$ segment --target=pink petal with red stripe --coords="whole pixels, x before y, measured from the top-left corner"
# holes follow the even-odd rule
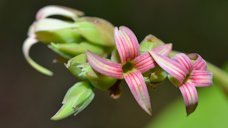
[[[137,57],[133,60],[134,64],[135,64],[135,68],[137,69],[142,73],[143,73],[149,70],[150,69],[151,69],[155,67],[155,63],[154,61],[148,52],[146,53],[144,53],[144,54]]]
[[[172,76],[177,79],[180,83],[182,83],[186,76],[188,72],[182,65],[175,61],[165,56],[160,55],[152,51],[150,51],[150,54],[158,65],[162,68]]]
[[[119,30],[117,29],[119,28],[115,28],[115,30],[114,35],[117,49],[121,59],[121,62],[124,63],[127,61],[131,60],[137,56],[139,55],[139,44],[135,35],[129,28],[121,26]]]
[[[193,67],[193,65],[190,59],[187,55],[183,53],[180,53],[176,55],[171,59],[173,59],[179,63],[179,64],[183,65],[183,68],[184,66],[186,70],[191,71]]]
[[[152,112],[150,100],[146,84],[145,83],[144,79],[141,73],[139,72],[141,71],[135,71],[130,73],[124,74],[124,76],[125,80],[129,87],[131,91],[131,92],[133,95],[138,104],[140,105],[142,109],[150,115],[151,115],[151,110]]]
[[[188,78],[196,85],[194,86],[201,87],[210,86],[212,83],[212,73],[204,70],[193,70],[191,73],[190,77]]]
[[[196,53],[191,53],[193,54],[189,54],[189,55],[192,60],[196,60],[195,61],[193,64],[194,69],[197,70],[206,70],[207,68],[207,64],[205,60],[198,54]]]
[[[194,112],[197,106],[198,102],[198,96],[197,91],[193,83],[188,82],[186,83],[180,87],[179,88],[181,92],[184,99],[185,104],[186,108],[187,115],[189,115],[193,112]]]
[[[169,52],[170,53],[172,49],[172,45],[170,42],[169,44],[165,44],[157,47],[151,50],[154,52],[161,55],[168,56]]]
[[[98,56],[98,55],[95,54],[91,52],[87,51],[86,54],[87,54],[87,58],[89,63],[95,71],[96,71],[107,76],[113,77],[116,78],[121,78],[123,77],[122,66],[119,64],[108,60]]]

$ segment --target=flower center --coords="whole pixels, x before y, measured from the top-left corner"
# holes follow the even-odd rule
[[[185,77],[183,81],[179,81],[175,78],[169,75],[168,77],[171,82],[177,87],[181,87],[183,85],[190,79],[191,73],[190,71]]]
[[[134,68],[134,64],[131,62],[126,62],[122,67],[123,72],[126,73],[132,71]]]
[[[189,80],[190,74],[191,73],[187,74],[184,80],[183,79],[183,84],[187,82]]]

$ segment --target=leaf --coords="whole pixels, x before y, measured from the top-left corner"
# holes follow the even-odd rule
[[[199,103],[198,107],[195,112],[191,115],[187,117],[185,115],[185,111],[184,104],[182,99],[178,99],[177,101],[170,105],[166,107],[166,109],[153,121],[149,124],[147,128],[227,128],[228,122],[227,124],[228,114],[228,102],[226,98],[219,88],[218,89],[218,85],[213,85],[213,86],[209,88],[205,88],[201,91],[199,91]]]

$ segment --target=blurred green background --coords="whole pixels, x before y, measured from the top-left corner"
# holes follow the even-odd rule
[[[172,122],[177,122],[180,118],[183,124],[175,127],[178,128],[187,125],[186,117],[184,110],[184,103],[182,102],[175,106],[175,102],[178,98],[182,101],[180,92],[173,86],[167,83],[163,84],[154,90],[150,89],[153,111],[153,117],[149,116],[137,105],[129,91],[128,87],[123,83],[121,87],[123,93],[120,99],[115,101],[109,98],[108,92],[96,91],[96,96],[92,104],[76,117],[71,117],[61,121],[56,122],[48,119],[59,109],[63,97],[70,86],[74,84],[76,80],[65,68],[62,64],[53,64],[52,60],[57,56],[43,45],[38,45],[32,48],[31,56],[38,62],[52,69],[55,73],[53,77],[48,77],[43,75],[36,71],[27,64],[22,54],[22,44],[27,35],[28,28],[33,21],[37,10],[43,6],[52,4],[72,7],[83,11],[89,16],[97,16],[108,20],[117,26],[121,25],[125,25],[131,28],[136,34],[141,41],[147,34],[153,34],[168,43],[170,42],[174,44],[174,49],[186,52],[198,52],[206,59],[220,67],[227,59],[228,49],[228,0],[135,0],[53,0],[0,0],[0,60],[0,128],[7,128],[80,128],[142,128],[148,126],[149,123],[154,124],[153,121],[158,121],[160,124],[165,123],[169,124],[168,119],[159,122],[159,115],[164,115],[163,110],[171,104],[171,109],[176,107],[176,113],[170,112],[166,113],[172,118],[177,118]],[[204,88],[205,94],[200,96],[199,107],[188,120],[201,119],[203,113],[201,108],[204,103],[203,99],[214,97],[214,91],[210,92],[212,88]],[[216,113],[206,115],[217,120],[220,116],[223,120],[228,115],[227,110],[219,115],[215,116]],[[202,121],[200,127],[207,126],[208,122]],[[212,110],[226,109],[225,107],[219,108],[211,106]],[[214,104],[219,104],[217,102],[226,100],[212,100],[207,102],[215,102]],[[161,127],[165,128],[166,126],[162,126],[156,125],[155,128]],[[221,124],[225,128],[227,124]],[[215,128],[211,124],[209,127]],[[190,127],[194,125],[188,125]]]

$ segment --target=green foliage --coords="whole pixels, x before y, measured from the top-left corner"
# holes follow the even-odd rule
[[[205,88],[201,91],[199,88],[199,104],[195,112],[191,115],[187,117],[185,111],[184,102],[181,98],[172,104],[168,106],[167,107],[155,120],[155,121],[150,122],[152,123],[146,128],[227,128],[228,124],[227,120],[228,118],[228,103],[227,99],[218,87],[218,85],[213,85],[213,86],[209,88]]]

